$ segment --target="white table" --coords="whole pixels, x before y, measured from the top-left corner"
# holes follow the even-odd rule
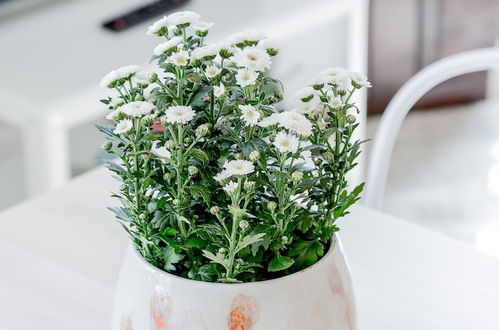
[[[107,195],[118,185],[102,167],[78,178],[65,186],[24,203],[0,214],[0,328],[10,330],[47,329],[52,330],[107,329],[112,305],[113,289],[127,242],[125,234],[105,207],[116,203]],[[497,330],[499,323],[499,260],[476,252],[470,246],[392,217],[358,205],[352,215],[341,221],[341,235],[350,263],[356,291],[360,330],[405,330],[464,329]]]
[[[154,19],[117,34],[101,29],[102,22],[148,2],[143,0],[72,0],[57,2],[43,10],[33,12],[19,18],[0,22],[0,119],[20,129],[23,135],[25,156],[24,162],[28,192],[33,195],[64,183],[70,176],[69,146],[69,133],[72,128],[102,118],[104,112],[98,101],[106,92],[98,88],[99,80],[110,70],[123,65],[147,63],[158,40],[144,35],[146,28]],[[284,81],[288,92],[293,93],[305,85],[321,70],[330,66],[342,65],[358,71],[366,72],[367,62],[367,28],[368,0],[316,0],[312,2],[304,2],[300,0],[209,0],[190,0],[181,10],[192,10],[200,13],[205,20],[217,23],[210,33],[210,41],[217,42],[238,31],[250,28],[258,28],[277,39],[281,45],[281,56],[275,60],[274,73]]]

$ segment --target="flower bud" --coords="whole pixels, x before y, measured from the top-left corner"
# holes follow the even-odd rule
[[[256,162],[260,157],[260,153],[257,151],[255,150],[250,153],[249,158],[251,161]]]
[[[146,127],[151,127],[153,124],[153,119],[150,117],[145,117],[142,121],[143,125]]]
[[[272,212],[276,209],[277,205],[275,202],[271,201],[267,203],[267,208]]]
[[[322,155],[325,160],[329,161],[333,159],[334,157],[334,155],[330,152],[324,152],[326,153],[322,153],[324,154]]]
[[[202,137],[206,135],[209,131],[209,127],[208,124],[202,124],[196,128],[196,133],[198,137]]]
[[[171,124],[165,119],[167,118],[164,117],[160,118],[160,124],[165,127],[167,127]]]
[[[155,73],[151,73],[149,76],[149,82],[152,83],[156,82],[158,78],[158,75]]]
[[[119,188],[121,192],[126,192],[128,188],[127,185],[123,184],[119,186]]]
[[[201,30],[196,30],[195,33],[197,36],[203,38],[207,36],[208,34],[208,30],[203,31]]]
[[[241,220],[239,223],[239,227],[244,230],[248,228],[249,226],[249,222],[246,220]]]
[[[226,254],[227,253],[227,249],[223,248],[220,248],[218,251],[218,253],[222,254]]]
[[[273,48],[269,48],[268,47],[267,52],[270,56],[274,56],[278,55],[279,51],[278,49]]]
[[[255,187],[255,182],[253,181],[246,181],[244,184],[244,189],[248,190],[249,191],[253,190]]]
[[[147,217],[148,216],[144,213],[142,213],[139,215],[139,219],[141,220],[145,220]]]
[[[354,115],[350,114],[346,116],[346,121],[351,124],[355,123],[356,121],[356,117]]]
[[[169,149],[173,148],[174,144],[174,141],[173,140],[169,140],[165,142],[164,147],[168,149]]]
[[[238,160],[242,160],[243,159],[243,155],[241,153],[237,153],[236,155],[235,153],[235,158]]]
[[[101,146],[101,148],[107,152],[109,152],[112,148],[113,145],[111,141],[108,141],[104,142]]]
[[[163,179],[164,180],[167,182],[169,182],[171,179],[171,174],[169,172],[166,172],[165,174],[164,172]]]
[[[217,206],[212,206],[209,211],[211,214],[215,215],[219,213],[220,212],[220,208]]]
[[[303,176],[303,173],[299,171],[294,171],[291,176],[292,176],[293,181],[297,182],[302,180]]]
[[[178,199],[174,199],[173,201],[173,205],[178,206],[180,204],[180,200]]]
[[[288,243],[289,239],[287,236],[282,236],[281,240],[283,244],[284,244]]]
[[[186,76],[187,80],[198,84],[201,83],[202,79],[201,75],[200,75],[196,73],[191,73]]]
[[[312,88],[316,90],[319,90],[323,88],[324,86],[324,84],[316,84],[312,85]]]
[[[197,167],[192,165],[193,166],[189,166],[188,169],[188,173],[192,176],[196,175],[199,171]]]
[[[232,50],[226,48],[222,48],[219,52],[220,57],[225,59],[229,58],[235,54],[231,51]]]

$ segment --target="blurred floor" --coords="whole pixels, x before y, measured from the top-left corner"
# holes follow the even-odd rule
[[[404,122],[397,140],[391,164],[384,207],[384,211],[436,230],[475,245],[479,250],[499,257],[499,179],[499,103],[489,102],[477,102],[471,105],[428,111],[411,112]],[[368,122],[368,136],[373,137],[379,118],[374,116]]]
[[[499,103],[481,102],[472,105],[426,111],[411,112],[401,129],[394,152],[385,202],[385,211],[407,220],[412,221],[475,245],[480,250],[499,257],[499,208],[499,109]],[[23,187],[21,141],[20,135],[13,129],[0,123],[0,206],[0,210],[22,201],[24,193]],[[72,167],[73,174],[81,173],[97,165],[97,156],[102,155],[99,147],[103,138],[91,123],[73,131],[71,139]],[[373,137],[379,117],[371,117],[368,123],[368,136]]]

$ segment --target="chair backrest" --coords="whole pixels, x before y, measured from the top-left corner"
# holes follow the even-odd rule
[[[363,200],[365,205],[378,209],[382,207],[383,199],[392,152],[397,134],[405,117],[417,101],[430,90],[441,83],[454,77],[469,73],[499,68],[499,48],[485,48],[465,52],[450,56],[437,61],[423,69],[407,81],[398,91],[391,100],[382,116],[374,138],[367,171],[366,186]]]

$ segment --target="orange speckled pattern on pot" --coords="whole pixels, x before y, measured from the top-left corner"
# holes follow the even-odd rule
[[[329,285],[332,292],[340,297],[344,305],[343,308],[342,319],[343,317],[343,323],[349,325],[350,329],[355,329],[354,322],[355,324],[355,319],[353,302],[349,295],[345,290],[347,289],[343,280],[342,276],[340,272],[334,263],[329,269],[328,275]]]
[[[256,323],[257,323],[260,316],[260,309],[259,305],[257,301],[251,297],[247,296],[243,294],[240,294],[234,298],[228,318],[228,325],[230,330],[251,330]]]
[[[152,330],[165,330],[169,329],[168,323],[169,321],[170,312],[169,299],[167,295],[156,293],[151,297],[150,308]]]
[[[132,322],[129,316],[125,315],[126,316],[123,316],[121,323],[120,330],[133,330],[133,327]]]
[[[209,283],[181,278],[158,269],[149,264],[131,244],[125,258],[116,291],[115,303],[111,330],[349,330],[356,330],[355,301],[349,270],[339,239],[336,234],[329,250],[319,262],[308,268],[290,275],[272,280],[248,283]]]

